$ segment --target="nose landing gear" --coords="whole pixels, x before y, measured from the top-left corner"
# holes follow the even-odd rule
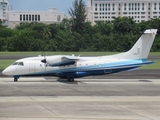
[[[14,78],[14,82],[17,82],[19,80],[16,78]]]
[[[14,76],[14,82],[17,82],[19,78],[19,76]]]

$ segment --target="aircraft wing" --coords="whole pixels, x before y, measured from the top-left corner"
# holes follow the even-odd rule
[[[79,59],[77,57],[73,56],[68,56],[70,57],[66,56],[61,58],[61,62],[51,64],[50,66],[59,66],[72,65],[76,63]]]

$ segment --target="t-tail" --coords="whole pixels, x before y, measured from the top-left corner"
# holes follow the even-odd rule
[[[151,48],[157,32],[157,29],[147,29],[149,30],[145,30],[144,32],[139,38],[132,48],[128,51],[124,53],[117,54],[115,57],[118,57],[120,59],[147,59]]]

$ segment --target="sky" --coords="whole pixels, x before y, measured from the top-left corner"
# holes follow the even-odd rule
[[[63,12],[67,15],[68,15],[68,10],[71,6],[72,8],[72,2],[73,4],[74,0],[8,0],[9,4],[9,10],[11,10],[11,5],[13,10],[17,10],[20,11],[18,10],[31,11],[48,11],[48,8],[55,8],[58,10],[56,11]],[[86,5],[87,1],[87,0],[84,0]]]

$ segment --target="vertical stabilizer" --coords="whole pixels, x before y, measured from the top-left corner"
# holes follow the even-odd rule
[[[140,37],[134,45],[128,52],[124,53],[121,57],[123,59],[146,59],[148,56],[154,40],[155,36],[157,32],[157,29],[147,29],[149,30],[145,30],[145,31]]]

